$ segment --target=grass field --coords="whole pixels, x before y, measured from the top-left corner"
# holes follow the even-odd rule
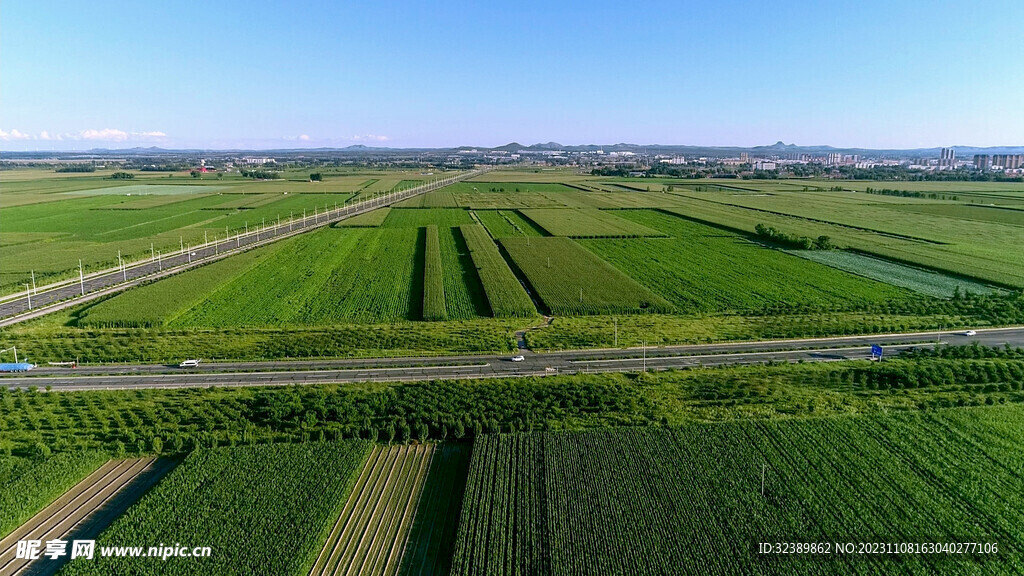
[[[663,298],[636,282],[570,239],[558,237],[538,238],[504,238],[500,242],[518,268],[522,271],[532,288],[548,310],[556,314],[576,315],[582,314],[664,312],[672,310],[672,305]]]
[[[844,574],[854,565],[860,574],[976,574],[982,565],[986,574],[1016,574],[1016,552],[1022,544],[1022,481],[1016,472],[1024,458],[1022,428],[1013,424],[1023,415],[1020,407],[935,412],[930,414],[702,425],[665,430],[617,430],[572,434],[546,433],[487,436],[476,440],[454,559],[454,574]],[[999,554],[955,555],[910,554],[901,556],[843,554],[795,555],[766,559],[757,553],[758,542],[998,542]]]
[[[158,544],[179,542],[186,546],[210,546],[215,552],[209,558],[176,558],[172,562],[158,558],[98,558],[90,562],[71,562],[64,571],[71,575],[124,573],[143,574],[251,574],[255,569],[268,574],[300,574],[312,565],[333,521],[337,517],[370,449],[370,443],[356,440],[343,442],[253,446],[209,449],[194,452],[101,535],[96,545],[122,545],[126,542]]]

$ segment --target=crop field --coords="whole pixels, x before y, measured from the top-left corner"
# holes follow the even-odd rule
[[[787,232],[811,237],[828,236],[835,245],[919,266],[941,270],[989,282],[1011,286],[1024,286],[1024,266],[1003,263],[962,253],[955,246],[880,234],[830,223],[748,209],[694,198],[686,207],[663,209],[668,212],[750,235],[757,224],[765,224]],[[1005,259],[1015,257],[1004,253],[998,258]],[[944,223],[950,227],[956,223]]]
[[[385,222],[391,211],[391,207],[383,207],[342,220],[331,225],[335,227],[379,227]]]
[[[911,290],[923,294],[940,298],[951,298],[958,289],[961,293],[990,294],[999,292],[999,290],[979,282],[937,273],[853,252],[834,250],[823,251],[819,250],[789,250],[788,253],[855,274]]]
[[[98,451],[62,452],[47,458],[0,457],[0,539],[5,537],[97,469],[107,461],[107,457]],[[0,546],[0,553],[6,551],[7,546]]]
[[[672,238],[579,240],[580,244],[654,292],[665,297],[679,310],[692,313],[797,308],[837,309],[867,303],[909,297],[908,293],[884,284],[839,272],[826,266],[812,265],[779,251],[762,247],[739,236],[674,216],[652,211],[620,211],[623,216],[671,236]]]
[[[436,224],[425,227],[424,276],[423,319],[429,321],[444,320],[448,317],[446,309],[444,282],[444,273],[442,267],[440,244],[438,237],[438,230]]]
[[[395,205],[396,207],[407,208],[460,208],[451,191],[451,186],[446,188],[434,191],[401,201]]]
[[[482,283],[465,238],[460,227],[443,227],[438,229],[439,246],[441,258],[443,286],[446,303],[447,317],[452,320],[467,320],[492,315],[487,300]]]
[[[1019,406],[883,416],[693,425],[675,429],[624,429],[577,433],[544,433],[485,436],[475,441],[453,562],[453,574],[831,574],[847,574],[854,565],[858,574],[977,574],[981,564],[987,574],[1016,574],[1016,551],[1024,538],[1018,527],[1024,519],[1024,483],[1017,472],[1024,453],[1024,433],[1016,423],[1024,414]],[[978,542],[999,543],[997,554],[875,555],[843,554],[764,557],[756,550],[759,542]]]
[[[593,209],[560,210],[556,209],[531,209],[520,211],[523,215],[544,229],[551,235],[583,238],[590,237],[634,237],[661,236],[661,233],[638,223],[618,217],[614,213]]]
[[[543,236],[547,234],[543,229],[521,215],[518,211],[508,210],[478,210],[473,212],[493,238],[500,238],[520,236]]]
[[[416,228],[431,225],[436,225],[440,227],[453,227],[473,223],[470,213],[466,210],[458,209],[404,209],[396,208],[391,210],[383,224],[384,228]]]
[[[1024,210],[1001,208],[1003,207],[982,206],[966,204],[911,204],[893,208],[909,212],[950,217],[956,219],[970,220],[1020,226],[1024,226]]]
[[[1024,262],[1018,254],[1001,248],[1007,243],[1018,244],[1024,241],[1024,227],[1001,223],[986,222],[929,214],[912,213],[894,206],[906,206],[868,202],[857,204],[848,203],[836,211],[834,201],[803,193],[789,193],[765,197],[734,197],[726,198],[690,195],[702,205],[698,210],[706,214],[710,204],[717,204],[720,217],[716,223],[734,227],[742,226],[741,221],[758,220],[785,230],[813,237],[825,234],[851,248],[983,280],[1016,286],[1024,286]],[[671,210],[686,214],[691,207]],[[694,212],[693,217],[704,218]]]
[[[243,274],[273,253],[276,247],[270,246],[260,248],[212,263],[120,294],[116,296],[85,307],[78,317],[78,326],[113,327],[151,327],[162,326],[174,320],[179,314],[200,303],[235,276]]]
[[[663,312],[672,310],[672,305],[663,298],[641,285],[568,238],[558,237],[506,238],[499,241],[525,276],[533,290],[551,313],[575,315],[581,314]]]
[[[347,321],[390,321],[421,318],[422,304],[422,268],[423,238],[419,228],[402,229],[327,229],[278,243],[271,256],[219,288],[210,297],[178,314],[173,326],[239,326],[328,324]]]
[[[327,576],[355,574],[396,575],[401,567],[407,541],[435,449],[432,444],[413,446],[374,447],[362,470],[351,493],[310,571],[309,576]]]
[[[338,516],[371,447],[367,441],[350,440],[343,442],[265,445],[208,449],[194,452],[98,537],[97,546],[170,542],[211,547],[214,553],[207,558],[175,558],[173,562],[155,558],[97,558],[89,562],[72,562],[65,569],[69,575],[130,573],[135,574],[250,574],[256,569],[265,574],[299,574],[312,565],[334,519]]]
[[[495,317],[531,317],[536,315],[536,310],[529,296],[486,232],[481,226],[473,224],[460,227],[460,232],[463,237],[480,281],[491,312]]]
[[[167,185],[156,184],[133,184],[121,186],[112,186],[69,191],[63,194],[88,196],[105,195],[135,196],[150,195],[176,195],[218,192],[224,190],[224,186]]]

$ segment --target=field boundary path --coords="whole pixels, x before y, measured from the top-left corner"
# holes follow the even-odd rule
[[[195,246],[186,246],[178,251],[115,268],[93,273],[43,286],[34,291],[3,295],[0,299],[0,327],[14,324],[146,283],[289,237],[328,226],[336,222],[430,192],[485,173],[488,169],[482,168],[460,174],[434,180],[422,185],[398,192],[390,192],[361,201],[283,221],[279,220],[263,227],[257,225],[253,230]]]
[[[514,335],[516,343],[519,353],[524,355],[532,352],[528,347],[525,337],[527,332],[547,327],[552,323],[554,317],[550,315],[544,315],[542,321],[539,323],[520,330],[516,331]]]
[[[75,539],[93,539],[175,465],[175,460],[151,458],[110,460],[5,538],[0,541],[0,576],[39,576],[55,574],[69,558],[71,541]],[[68,542],[68,556],[55,560],[43,556],[33,561],[15,558],[17,542],[21,540],[40,540],[44,544],[40,552],[45,552],[46,540],[62,539]]]

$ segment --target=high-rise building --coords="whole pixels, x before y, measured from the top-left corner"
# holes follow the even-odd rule
[[[939,168],[953,168],[955,165],[955,150],[952,148],[942,148],[940,152],[940,157]]]
[[[991,167],[1006,170],[1015,170],[1024,167],[1024,154],[1006,154],[998,155],[992,155]]]
[[[992,158],[988,155],[974,155],[973,159],[973,163],[976,169],[983,171],[990,170],[992,166]]]

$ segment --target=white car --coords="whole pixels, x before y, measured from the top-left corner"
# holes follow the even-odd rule
[[[525,360],[525,357],[522,355],[516,355],[511,358],[512,363],[513,362],[520,362]]]
[[[187,359],[179,364],[179,367],[184,368],[191,368],[198,367],[200,360],[198,359]]]
[[[977,332],[974,330],[968,330],[962,333],[965,336],[976,336]]]

